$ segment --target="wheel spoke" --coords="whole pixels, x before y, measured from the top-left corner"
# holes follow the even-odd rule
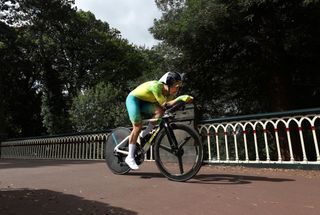
[[[159,147],[160,148],[172,154],[172,151],[170,146],[168,146],[160,144]]]
[[[191,136],[189,136],[185,138],[184,139],[182,143],[178,144],[178,148],[181,149],[182,149],[182,148],[191,138]]]
[[[183,164],[182,157],[179,153],[178,155],[177,158],[178,156],[179,167],[180,173],[183,174],[184,172]]]
[[[202,160],[202,146],[200,140],[197,135],[197,132],[193,130],[187,126],[182,124],[173,124],[171,128],[173,130],[173,134],[164,130],[159,137],[156,143],[155,152],[155,160],[158,167],[163,174],[168,178],[175,181],[185,181],[193,177],[199,170],[201,166]],[[176,144],[172,150],[171,146],[172,142]]]

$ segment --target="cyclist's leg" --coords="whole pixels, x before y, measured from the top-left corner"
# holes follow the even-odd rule
[[[135,161],[135,155],[134,157],[135,152],[137,139],[139,134],[141,130],[142,124],[134,124],[133,122],[133,128],[129,138],[129,146],[128,155],[125,160],[125,161],[129,166],[131,169],[135,170],[139,169],[139,168]]]
[[[145,129],[141,131],[139,136],[140,140],[142,139],[152,131],[156,124],[157,123],[153,122],[149,121],[146,128]]]
[[[141,101],[137,98],[135,96],[129,95],[126,100],[126,105],[129,117],[133,128],[129,138],[129,153],[125,160],[125,161],[129,166],[132,169],[137,169],[139,168],[135,161],[134,156],[134,154],[136,146],[137,139],[142,127],[141,111],[140,108],[141,104],[140,103]]]
[[[161,106],[157,105],[155,109],[154,116],[154,118],[161,118],[163,116],[164,112],[164,110]]]
[[[159,118],[163,115],[164,111],[162,107],[155,103],[144,102],[142,108],[142,113],[148,118]],[[150,133],[157,123],[156,121],[150,121],[147,126],[147,128],[140,133],[140,137],[143,138],[149,133]]]

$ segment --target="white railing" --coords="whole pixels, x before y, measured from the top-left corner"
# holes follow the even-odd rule
[[[319,109],[310,109],[298,112],[284,112],[276,114],[254,115],[238,117],[225,118],[203,122],[199,126],[199,132],[203,138],[207,153],[206,163],[265,163],[288,164],[320,164],[319,142],[320,126],[320,114],[311,112],[319,112]],[[285,116],[286,114],[291,116]]]
[[[295,164],[320,164],[319,140],[320,138],[320,109],[311,109],[302,111],[275,113],[277,114],[252,115],[248,116],[224,118],[205,121],[200,122],[198,129],[202,137],[205,148],[205,163],[258,163]],[[45,137],[2,141],[0,147],[0,158],[21,159],[52,159],[75,160],[104,160],[104,144],[109,132],[100,132],[102,133],[80,134],[76,134],[67,136]],[[148,153],[146,160],[153,160],[152,153]]]
[[[99,133],[83,134],[77,134],[69,136],[44,137],[23,139],[9,140],[1,142],[0,149],[0,158],[7,159],[49,159],[72,160],[105,160],[105,143],[110,131],[108,132]],[[149,151],[145,156],[145,160],[153,161],[154,160],[151,146]]]
[[[3,141],[1,144],[1,158],[26,159],[52,159],[75,160],[99,160],[104,159],[104,143],[107,137],[108,133],[99,133],[95,134],[84,134],[68,136],[46,137],[25,139],[19,140],[13,140]]]

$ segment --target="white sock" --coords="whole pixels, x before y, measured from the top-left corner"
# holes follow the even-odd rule
[[[133,159],[134,158],[134,154],[136,146],[136,144],[129,144],[129,152],[128,157]]]
[[[150,133],[155,126],[155,125],[149,122],[149,123],[146,129],[145,129],[141,132],[140,133],[140,137],[143,138],[149,133]]]

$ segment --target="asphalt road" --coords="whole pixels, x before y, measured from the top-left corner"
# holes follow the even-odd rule
[[[55,214],[59,215],[70,214],[101,215],[121,214],[132,215],[136,214],[157,215],[231,214],[273,214],[309,214],[320,214],[320,171],[260,169],[237,167],[215,166],[203,166],[196,178],[184,183],[169,181],[161,175],[153,162],[145,162],[140,170],[124,176],[113,175],[106,167],[104,162],[96,161],[63,161],[29,160],[0,160],[0,215],[38,215]]]

